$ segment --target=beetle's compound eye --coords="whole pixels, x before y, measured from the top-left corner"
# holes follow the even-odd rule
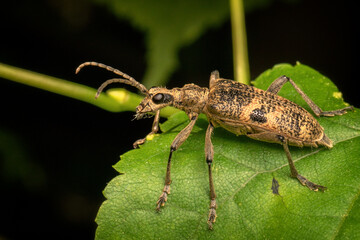
[[[156,94],[155,96],[153,96],[152,100],[155,104],[159,104],[164,102],[164,94],[160,93]]]

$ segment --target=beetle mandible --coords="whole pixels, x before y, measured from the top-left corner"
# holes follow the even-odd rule
[[[284,84],[289,82],[302,97],[317,116],[332,116],[345,114],[347,110],[352,110],[353,106],[331,111],[323,111],[297,86],[293,80],[285,76],[279,77],[270,85],[266,91],[231,80],[220,78],[218,71],[213,71],[210,76],[209,88],[201,87],[194,84],[187,84],[180,88],[167,89],[162,87],[153,87],[149,89],[128,75],[118,70],[104,64],[95,62],[85,62],[76,69],[77,74],[84,66],[98,66],[123,77],[106,80],[99,88],[96,95],[96,99],[108,84],[119,82],[130,85],[141,91],[146,96],[136,109],[135,119],[140,119],[149,113],[155,114],[152,130],[148,135],[156,133],[159,128],[160,109],[168,106],[172,106],[185,112],[190,120],[189,124],[176,136],[171,145],[168,160],[164,188],[156,204],[157,211],[164,205],[170,192],[171,179],[170,174],[172,154],[180,147],[189,136],[200,113],[205,113],[209,122],[205,138],[205,157],[208,168],[210,192],[210,208],[207,223],[211,230],[216,219],[216,196],[213,182],[212,165],[214,153],[211,139],[211,135],[215,127],[222,127],[231,132],[238,135],[245,135],[253,139],[268,142],[282,144],[290,167],[291,177],[298,179],[300,183],[315,191],[327,189],[326,187],[314,183],[298,173],[291,156],[288,145],[303,147],[315,147],[324,146],[332,149],[333,143],[325,134],[323,128],[311,114],[300,106],[287,99],[282,97],[277,94]],[[135,148],[144,143],[147,137],[138,140],[133,144]]]

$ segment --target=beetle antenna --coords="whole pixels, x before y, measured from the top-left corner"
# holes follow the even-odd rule
[[[147,94],[147,90],[144,92],[137,86],[138,82],[133,83],[135,82],[130,81],[127,79],[118,78],[115,78],[107,80],[106,81],[102,83],[100,87],[98,89],[95,98],[97,99],[105,87],[110,84],[115,83],[124,83],[135,87],[139,89],[142,93]]]
[[[132,86],[137,88],[139,90],[144,94],[147,95],[148,91],[146,87],[142,84],[137,81],[132,77],[124,73],[119,70],[107,65],[101,63],[95,62],[85,62],[78,66],[76,70],[76,74],[78,74],[83,67],[88,66],[94,66],[102,68],[121,76],[122,78],[118,78],[110,79],[106,81],[99,87],[95,98],[97,98],[106,86],[112,83],[124,83]]]

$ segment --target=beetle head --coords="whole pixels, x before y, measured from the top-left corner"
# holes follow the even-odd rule
[[[148,90],[148,92],[146,96],[139,105],[136,109],[136,113],[135,117],[136,119],[140,119],[147,115],[149,113],[154,113],[159,110],[165,107],[173,104],[173,99],[172,91],[165,88],[157,87],[153,87]]]

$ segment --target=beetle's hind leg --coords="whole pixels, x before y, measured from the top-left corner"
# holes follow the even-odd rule
[[[330,116],[341,115],[345,114],[349,110],[353,110],[353,106],[345,107],[346,108],[330,111],[324,111],[311,100],[295,83],[293,80],[288,77],[284,75],[278,78],[268,87],[267,92],[270,92],[276,94],[279,92],[282,87],[286,82],[290,82],[291,84],[295,89],[302,97],[306,102],[315,114],[317,116]]]
[[[302,185],[306,186],[310,189],[314,191],[318,191],[319,190],[323,191],[326,190],[326,187],[314,183],[310,181],[309,180],[298,173],[297,169],[296,169],[293,161],[288,147],[287,140],[282,136],[278,136],[279,139],[283,147],[286,154],[288,160],[291,173],[291,176],[298,179]]]

